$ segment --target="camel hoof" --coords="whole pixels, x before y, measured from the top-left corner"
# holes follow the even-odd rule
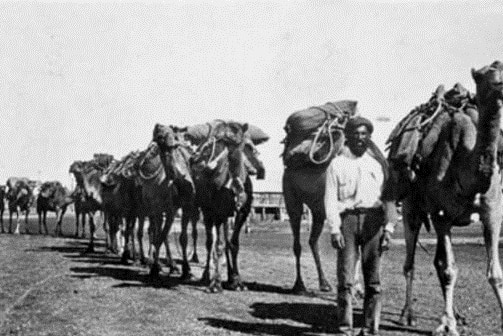
[[[417,320],[414,314],[411,310],[405,309],[404,308],[401,312],[400,317],[398,323],[399,324],[403,326],[417,327]]]
[[[239,278],[236,278],[229,282],[228,285],[229,290],[238,291],[247,291],[248,289],[242,282]]]
[[[209,284],[210,282],[209,272],[206,269],[203,273],[202,278],[201,276],[200,282],[203,284]]]
[[[446,316],[442,316],[441,322],[440,326],[436,328],[434,332],[431,334],[434,336],[459,336],[459,334],[456,329],[456,319],[454,318],[450,318]]]
[[[301,281],[296,281],[296,282],[293,288],[292,289],[292,293],[295,294],[300,294],[298,295],[306,294],[307,292],[307,290],[303,282]]]
[[[221,283],[214,283],[212,284],[206,288],[205,292],[209,294],[213,294],[222,293],[223,291],[223,287],[222,289]]]
[[[173,266],[169,266],[169,273],[167,274],[172,275],[180,275],[181,273],[179,269],[177,268],[179,267]]]
[[[328,282],[324,282],[320,284],[320,291],[323,292],[331,292],[332,290],[332,288]]]
[[[149,275],[152,278],[158,278],[160,273],[160,266],[156,264],[153,264],[150,270]]]
[[[186,282],[193,280],[194,277],[192,273],[188,272],[189,273],[182,273],[181,278],[180,276],[181,281]]]

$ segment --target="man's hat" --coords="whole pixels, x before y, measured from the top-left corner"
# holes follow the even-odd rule
[[[349,119],[346,124],[345,129],[345,134],[347,135],[353,133],[358,127],[363,126],[361,125],[366,126],[370,134],[372,134],[374,129],[373,125],[370,120],[367,119],[362,117],[357,116],[357,117]]]

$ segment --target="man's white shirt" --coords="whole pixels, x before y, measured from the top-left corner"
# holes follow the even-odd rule
[[[344,148],[343,152],[332,160],[326,172],[326,188],[324,201],[325,205],[327,220],[332,233],[340,232],[341,223],[341,219],[340,215],[343,211],[357,207],[370,208],[382,207],[383,203],[380,199],[384,181],[383,169],[378,161],[366,152],[360,157],[355,156],[348,148]],[[391,233],[394,228],[390,228]]]

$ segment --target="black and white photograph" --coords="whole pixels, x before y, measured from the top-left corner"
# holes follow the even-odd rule
[[[33,336],[289,335],[380,336],[503,336],[503,271],[500,258],[500,241],[503,218],[503,6],[500,0],[164,0],[91,0],[57,1],[0,0],[0,335]]]

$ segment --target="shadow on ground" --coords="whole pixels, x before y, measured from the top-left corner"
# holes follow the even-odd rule
[[[200,320],[215,328],[222,328],[230,331],[269,335],[304,335],[316,333],[330,334],[337,333],[336,304],[282,302],[278,303],[270,303],[256,302],[250,306],[251,310],[250,314],[255,318],[268,322],[254,321],[242,321],[214,318],[201,318]],[[431,331],[417,329],[399,326],[393,321],[387,320],[381,324],[381,331],[405,332],[412,335],[430,335]],[[363,315],[361,309],[354,309],[354,326],[357,331],[363,326]],[[388,315],[385,311],[382,315]]]
[[[95,277],[104,277],[122,281],[124,282],[113,286],[114,288],[142,287],[165,288],[170,289],[182,285],[196,287],[206,288],[207,284],[197,278],[193,278],[189,280],[182,280],[177,272],[171,273],[164,271],[156,278],[152,278],[149,274],[149,266],[137,264],[130,261],[127,264],[123,263],[120,256],[116,254],[105,252],[105,243],[101,240],[95,241],[95,248],[93,252],[88,252],[88,239],[80,239],[77,238],[65,240],[64,245],[54,246],[45,246],[35,249],[25,250],[33,252],[52,252],[59,253],[65,258],[69,259],[74,263],[80,263],[84,265],[69,267],[73,277],[83,279]],[[292,294],[291,289],[270,284],[254,282],[245,283],[249,291],[282,294]],[[160,260],[163,267],[166,271],[166,259],[162,258]],[[181,265],[181,259],[175,259],[175,263]],[[306,296],[314,296],[314,293],[307,293]],[[229,289],[224,282],[224,288]]]

